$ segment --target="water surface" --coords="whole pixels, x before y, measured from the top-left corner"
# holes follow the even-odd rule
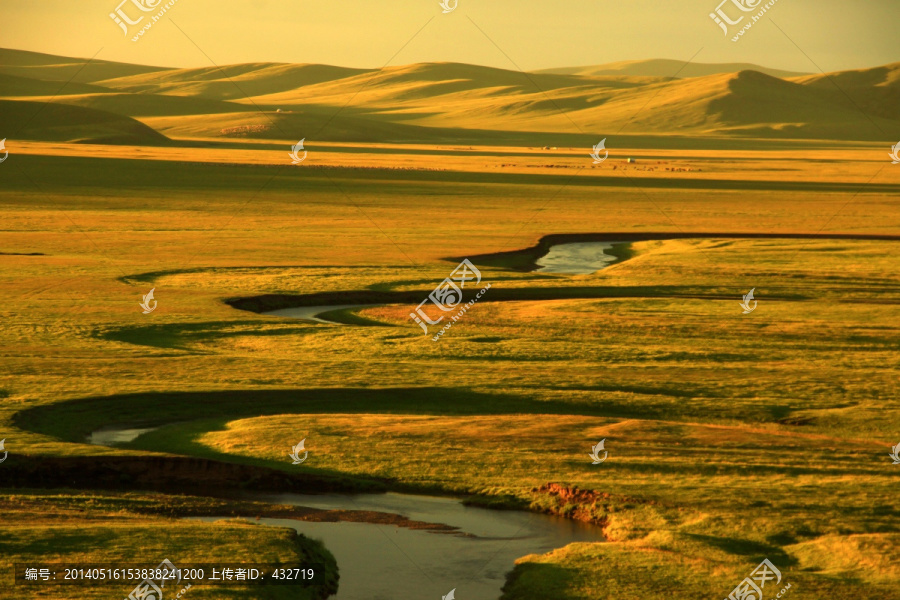
[[[536,261],[540,268],[536,272],[575,274],[590,274],[602,269],[617,261],[617,257],[607,253],[613,246],[628,242],[580,242],[576,243],[559,244],[551,246],[547,254]]]
[[[335,600],[359,600],[436,599],[455,589],[458,600],[495,600],[500,597],[506,574],[513,568],[516,559],[529,554],[547,552],[574,542],[604,542],[600,527],[556,517],[521,511],[500,511],[464,506],[458,499],[393,493],[353,495],[330,494],[320,495],[246,493],[241,495],[244,499],[330,510],[359,510],[398,514],[412,520],[459,527],[455,533],[414,530],[390,525],[344,522],[307,522],[289,519],[260,518],[259,522],[268,525],[289,527],[312,538],[322,540],[338,562],[341,583]],[[143,428],[122,425],[106,427],[91,433],[89,443],[105,445],[130,442],[157,427]],[[201,520],[214,521],[220,517],[209,517]]]
[[[337,310],[363,308],[379,305],[323,305],[319,306],[300,307],[281,309],[263,313],[262,314],[268,316],[279,316],[306,320],[320,323],[335,324],[341,324],[336,322],[323,319],[318,316],[324,313]]]
[[[369,510],[400,514],[413,520],[441,523],[461,528],[458,533],[442,533],[408,529],[390,525],[342,522],[334,523],[315,523],[286,519],[261,518],[259,522],[269,525],[289,527],[309,537],[321,540],[337,560],[340,573],[340,585],[336,600],[374,600],[439,599],[455,587],[458,600],[498,600],[506,575],[513,567],[516,559],[532,553],[545,553],[573,542],[601,542],[603,538],[599,527],[555,517],[519,511],[499,511],[464,506],[456,499],[387,493],[389,494],[344,495],[252,494],[254,500],[327,509]]]
[[[159,428],[160,427],[136,428],[117,426],[111,426],[99,429],[91,433],[87,441],[92,444],[107,446],[131,442],[141,435]]]

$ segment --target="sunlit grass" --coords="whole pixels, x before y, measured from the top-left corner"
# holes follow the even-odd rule
[[[0,252],[44,252],[44,256],[0,256],[0,425],[12,465],[18,454],[53,456],[161,451],[385,482],[394,488],[481,496],[476,501],[573,512],[532,489],[553,482],[609,494],[589,509],[605,525],[611,544],[580,544],[521,561],[506,598],[598,598],[724,597],[766,555],[781,568],[800,596],[884,600],[884,586],[896,583],[896,486],[900,472],[886,456],[900,429],[895,399],[899,354],[897,243],[886,241],[685,239],[633,243],[631,259],[589,276],[552,276],[482,268],[493,289],[435,344],[408,317],[413,305],[388,305],[359,312],[384,326],[321,325],[234,310],[223,301],[244,296],[359,291],[431,291],[464,256],[531,247],[543,234],[600,231],[814,232],[900,233],[895,192],[830,191],[826,187],[865,182],[876,170],[865,150],[851,150],[840,164],[821,171],[800,152],[786,157],[791,171],[766,170],[763,156],[699,152],[689,160],[706,168],[666,188],[607,181],[605,170],[567,180],[557,172],[521,164],[504,177],[484,167],[486,157],[451,156],[441,175],[380,171],[340,172],[340,188],[319,170],[177,164],[190,151],[159,149],[142,161],[102,146],[103,159],[27,155],[18,170],[3,170],[4,229]],[[37,547],[95,558],[134,554],[139,548],[178,549],[199,555],[210,538],[225,552],[274,550],[285,543],[280,533],[233,524],[212,526],[97,513],[98,537],[77,541],[62,534],[85,527],[81,515],[34,503],[28,515],[0,514],[0,528],[24,539],[6,558],[34,556]],[[83,444],[91,429],[122,422],[176,422],[122,450]],[[779,184],[802,179],[808,190],[735,189],[726,182],[738,178]],[[311,458],[299,468],[291,465],[286,452],[305,437]],[[589,447],[604,437],[611,456],[603,465],[590,466]],[[143,316],[137,303],[154,287],[159,309]],[[743,316],[738,301],[755,287],[758,310]],[[360,161],[373,167],[389,161],[375,149]],[[875,183],[895,186],[896,174],[884,173]],[[65,402],[87,396],[100,400],[76,407]],[[224,154],[200,152],[199,159],[225,161]],[[21,173],[40,174],[38,190]],[[238,527],[243,547],[228,545]],[[436,166],[418,149],[415,162]],[[707,186],[713,172],[723,189]],[[268,155],[247,154],[261,165]]]

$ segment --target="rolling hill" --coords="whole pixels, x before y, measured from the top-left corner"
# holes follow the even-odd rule
[[[309,64],[249,63],[216,68],[172,69],[94,62],[70,84],[64,79],[84,61],[3,49],[0,53],[0,96],[8,102],[51,102],[100,112],[76,113],[97,124],[98,114],[142,121],[145,130],[123,120],[116,125],[147,140],[174,137],[292,139],[314,134],[321,139],[349,141],[494,142],[512,135],[565,134],[729,136],[855,140],[895,140],[900,138],[900,63],[867,69],[820,75],[801,75],[746,65],[690,65],[674,79],[676,61],[640,61],[529,73],[458,63],[423,63],[373,70]],[[51,127],[55,132],[77,128],[75,123]],[[157,129],[160,137],[147,136],[147,129]]]
[[[900,62],[869,69],[847,71],[836,73],[795,78],[791,80],[812,89],[834,102],[851,106],[872,115],[888,119],[897,119],[900,102]]]
[[[0,74],[14,75],[36,79],[78,83],[91,83],[104,79],[154,72],[158,73],[171,69],[166,68],[106,61],[94,59],[87,63],[88,58],[72,58],[26,51],[0,48]]]
[[[231,100],[276,93],[334,80],[342,79],[369,72],[365,70],[319,65],[272,63],[249,63],[218,68],[183,69],[173,70],[163,73],[146,73],[112,79],[101,82],[106,87],[129,93],[154,93],[200,97],[218,100]]]
[[[535,71],[541,73],[578,75],[594,77],[599,76],[641,76],[691,78],[753,70],[775,77],[781,78],[803,76],[803,73],[772,69],[749,63],[691,63],[687,64],[683,61],[668,59],[653,59],[647,60],[623,61],[591,66],[557,68]]]
[[[17,139],[71,142],[140,145],[157,145],[169,143],[170,139],[135,119],[105,111],[64,104],[27,101],[13,101],[0,99],[0,130],[14,132]]]

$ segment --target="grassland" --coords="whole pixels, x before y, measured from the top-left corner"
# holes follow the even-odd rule
[[[103,492],[61,477],[85,462],[184,456],[290,474],[309,492],[333,486],[464,495],[471,503],[553,512],[603,525],[609,544],[578,544],[519,560],[503,599],[724,597],[766,556],[780,567],[796,593],[835,600],[884,600],[900,579],[896,492],[900,472],[887,455],[900,432],[895,396],[900,363],[898,241],[827,236],[900,236],[900,176],[881,143],[636,133],[610,140],[610,160],[593,167],[581,134],[534,133],[510,123],[484,139],[477,119],[446,143],[443,117],[415,117],[404,123],[338,120],[339,135],[309,142],[304,165],[290,166],[286,153],[296,139],[213,135],[224,127],[250,124],[214,73],[156,71],[103,64],[79,84],[167,95],[190,82],[203,92],[192,98],[166,95],[164,110],[85,88],[33,123],[34,136],[7,140],[10,157],[0,168],[0,433],[11,456],[0,468],[20,475],[19,463],[62,465],[60,481],[1,491],[0,528],[6,562],[51,556],[94,563],[146,553],[194,562],[241,556],[263,559],[327,551],[293,533],[235,522],[209,524],[179,518],[213,512],[203,495],[165,496],[133,479]],[[524,271],[534,253],[502,254],[535,247],[546,235],[587,233],[655,234],[622,249],[622,261],[593,275],[549,275]],[[475,257],[491,291],[436,344],[407,315],[463,257]],[[282,83],[294,77],[344,100],[352,87],[334,78],[383,77],[360,104],[384,108],[415,77],[441,82],[434,69],[373,73],[247,68],[244,84],[288,107]],[[319,298],[397,298],[359,313],[355,325],[324,325],[259,315],[227,304],[269,295],[302,305]],[[129,446],[113,449],[85,444],[86,434],[111,423],[161,425]],[[107,129],[59,130],[63,117],[122,106]],[[360,128],[376,139],[379,126],[405,137],[429,128],[429,137],[396,143],[344,141]],[[782,85],[746,77],[671,83],[685,94],[704,86]],[[300,477],[284,457],[289,446],[306,437],[311,456]],[[253,115],[289,129],[320,117],[312,114]],[[197,590],[190,597],[254,598],[252,590]],[[145,134],[144,126],[171,138],[107,143],[112,136]],[[592,467],[587,451],[603,437],[611,458]],[[81,477],[108,489],[111,479],[105,463]],[[758,310],[742,316],[738,300],[755,287]],[[152,287],[160,306],[145,316],[137,304]],[[734,237],[742,233],[809,234],[808,239]],[[65,590],[53,598],[101,597],[103,591]],[[792,81],[791,93],[807,94],[819,80]],[[47,67],[38,64],[3,72],[16,77]],[[42,598],[0,588],[0,598]],[[612,112],[625,116],[636,97]]]
[[[886,454],[899,426],[892,402],[898,369],[896,242],[871,240],[702,239],[703,231],[898,234],[897,174],[884,170],[855,199],[847,190],[879,172],[876,149],[858,149],[855,163],[810,168],[797,150],[790,175],[740,166],[761,156],[692,156],[690,174],[668,175],[665,192],[636,187],[610,169],[565,177],[521,164],[499,178],[484,157],[446,148],[439,159],[409,151],[415,165],[470,164],[435,173],[342,168],[343,151],[322,152],[327,169],[264,168],[274,149],[231,149],[244,165],[177,161],[162,148],[136,159],[128,148],[98,147],[98,157],[72,155],[76,150],[32,143],[3,174],[4,252],[42,252],[43,256],[3,256],[3,428],[8,450],[35,456],[119,455],[164,452],[284,469],[284,445],[308,437],[311,474],[408,490],[470,495],[480,502],[559,512],[603,523],[611,544],[571,546],[545,556],[523,557],[504,597],[659,598],[675,595],[726,594],[763,556],[777,562],[797,589],[831,598],[881,598],[896,579],[896,474]],[[359,313],[381,327],[324,326],[236,311],[223,300],[265,294],[428,291],[456,264],[442,259],[529,247],[544,233],[673,231],[698,231],[698,238],[634,242],[628,260],[591,276],[546,276],[481,265],[493,291],[437,344],[408,320],[409,304],[368,309]],[[190,557],[201,552],[191,545],[231,525],[189,524],[160,517],[131,524],[134,541],[163,535]],[[120,422],[172,423],[119,451],[80,443],[93,428]],[[35,548],[53,538],[63,551],[88,552],[60,534],[32,525]],[[541,488],[551,482],[607,495],[566,501]],[[254,553],[278,547],[278,533],[240,539]],[[589,465],[588,448],[604,437],[612,457],[598,468]],[[751,287],[757,288],[758,311],[742,317],[737,301]],[[147,317],[136,302],[153,286],[161,307]],[[53,507],[39,492],[29,497],[35,520]],[[377,147],[356,160],[375,167],[390,159]],[[24,525],[5,513],[7,536]],[[740,174],[756,191],[728,185]],[[120,525],[103,512],[95,518],[107,528]],[[28,545],[11,553],[20,560],[34,556]],[[70,502],[91,502],[75,491]]]

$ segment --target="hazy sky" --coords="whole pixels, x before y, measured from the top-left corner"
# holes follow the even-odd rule
[[[261,61],[338,64],[346,66],[377,67],[427,61],[455,61],[526,70],[654,58],[689,59],[697,53],[695,62],[748,62],[790,70],[817,72],[810,59],[825,71],[866,67],[900,61],[897,26],[900,21],[900,0],[779,0],[738,43],[731,42],[709,16],[722,0],[458,0],[458,9],[443,15],[438,0],[178,0],[154,27],[135,43],[109,17],[122,0],[54,0],[26,1],[0,0],[1,46],[79,57],[95,56],[100,59],[166,66],[195,67]],[[133,19],[144,14],[128,0],[121,9]],[[728,0],[724,9],[734,18],[741,14]]]

